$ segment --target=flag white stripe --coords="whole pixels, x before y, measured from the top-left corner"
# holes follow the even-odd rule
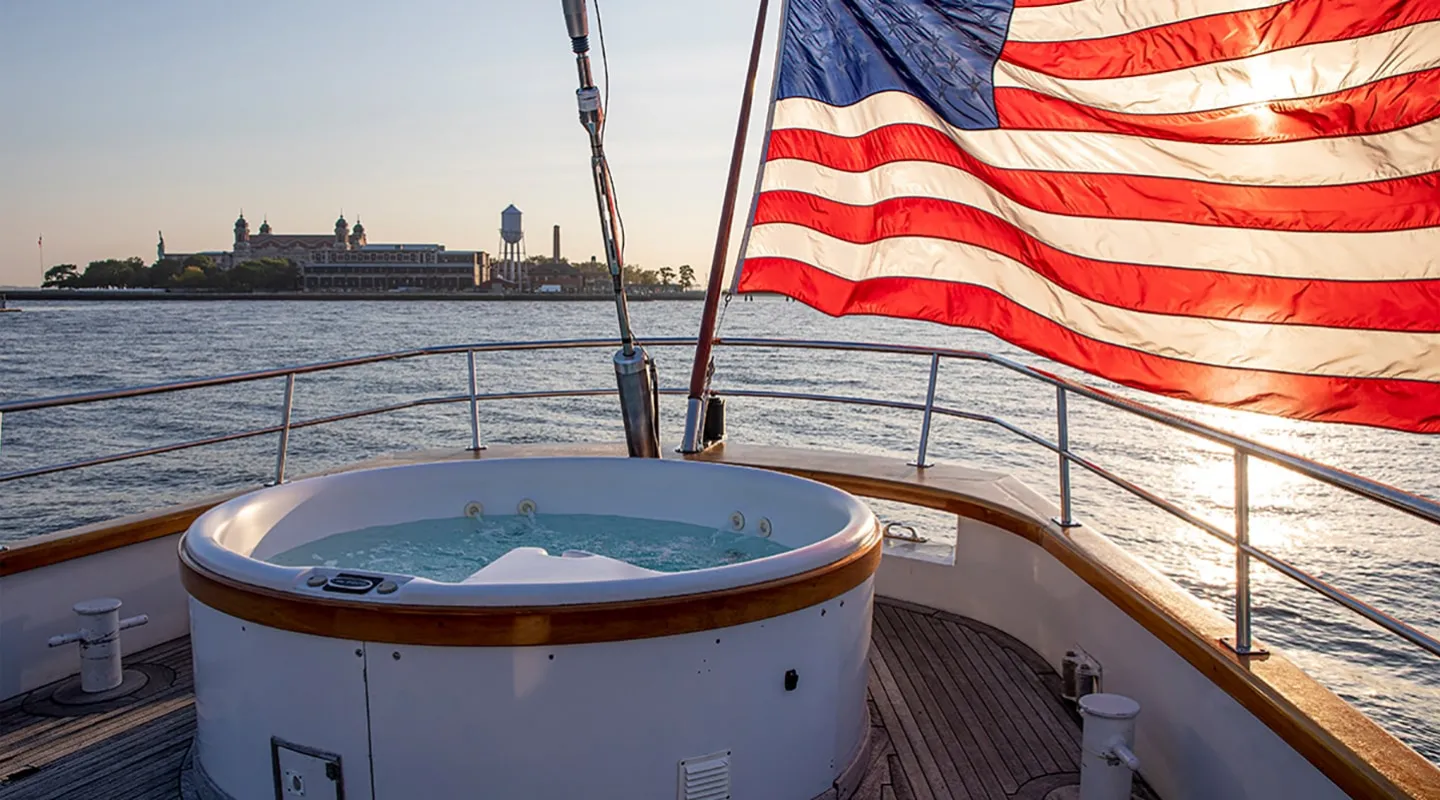
[[[1440,380],[1440,334],[1360,330],[1194,318],[1134,311],[1093,302],[1062,288],[1017,261],[973,245],[920,237],[899,237],[865,245],[852,244],[795,224],[774,223],[754,226],[750,235],[746,258],[774,256],[795,259],[852,281],[889,277],[906,277],[961,282],[992,289],[1018,304],[1083,336],[1159,356],[1226,367],[1359,378]]]
[[[892,198],[927,197],[964,204],[993,214],[1057,248],[1081,257],[1118,262],[1282,277],[1345,280],[1384,280],[1440,278],[1440,228],[1364,233],[1292,232],[1063,215],[1038,211],[1013,201],[969,172],[930,162],[894,162],[863,173],[847,172],[796,159],[782,159],[766,164],[760,191],[793,190],[856,206],[869,206]]]
[[[1431,22],[1357,38],[1295,47],[1233,60],[1146,75],[1100,79],[1061,79],[1000,60],[993,76],[997,87],[1024,88],[1096,108],[1135,114],[1172,114],[1197,112],[1324,95],[1364,85],[1382,79],[1440,67],[1440,23]]]
[[[1440,118],[1404,129],[1371,135],[1268,143],[1214,144],[1164,140],[1110,133],[992,129],[968,130],[952,126],[915,96],[894,91],[875,94],[849,106],[839,107],[808,98],[786,98],[775,104],[774,129],[812,129],[852,138],[888,125],[909,123],[940,130],[977,159],[1001,169],[1117,173],[1195,180],[1250,186],[1309,186],[1359,183],[1426,174],[1440,169]]]
[[[1011,18],[1008,38],[1020,41],[1060,41],[1109,37],[1195,18],[1280,5],[1289,0],[1139,0],[1082,0],[1078,2],[1051,6],[1015,8]]]

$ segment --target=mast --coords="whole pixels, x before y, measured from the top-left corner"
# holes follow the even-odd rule
[[[714,342],[720,297],[723,292],[723,276],[735,211],[743,157],[750,120],[761,49],[768,10],[768,0],[760,0],[730,166],[714,249],[689,387],[685,428],[680,450],[685,453],[701,452],[706,445],[704,437],[705,395]]]
[[[587,131],[592,152],[591,165],[607,263],[611,274],[622,348],[613,358],[629,454],[633,457],[659,458],[658,385],[654,362],[642,347],[636,344],[631,326],[623,280],[623,254],[620,249],[619,217],[608,165],[603,148],[604,111],[599,89],[594,85],[589,52],[587,8],[586,0],[562,0],[562,8],[575,57],[580,87],[576,93],[581,124]]]

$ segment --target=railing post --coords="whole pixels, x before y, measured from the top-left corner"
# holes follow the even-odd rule
[[[939,353],[933,353],[930,366],[929,380],[920,436],[917,457],[910,465],[923,469],[932,465],[927,460],[928,439],[932,420],[940,357]]]
[[[0,434],[3,434],[3,413],[0,413]],[[0,552],[8,551],[8,546],[4,545],[0,545]]]
[[[485,449],[480,437],[477,391],[477,377],[475,355],[474,350],[468,350],[467,354],[469,378],[469,395],[470,421],[472,437],[470,452],[478,452]]]
[[[1235,541],[1235,636],[1233,642],[1226,642],[1239,655],[1263,654],[1264,650],[1253,648],[1251,623],[1250,558],[1245,548],[1249,546],[1249,515],[1248,454],[1237,449],[1234,453],[1235,497],[1234,503],[1235,525],[1234,537]]]
[[[1078,527],[1080,523],[1076,522],[1073,517],[1071,475],[1069,457],[1068,408],[1068,392],[1063,386],[1057,386],[1056,409],[1058,447],[1059,492],[1060,496],[1060,516],[1051,520],[1062,528]]]
[[[288,449],[288,441],[291,427],[291,423],[295,382],[295,373],[289,373],[286,377],[286,385],[282,413],[282,423],[277,454],[275,477],[272,485],[278,485],[284,482]]]

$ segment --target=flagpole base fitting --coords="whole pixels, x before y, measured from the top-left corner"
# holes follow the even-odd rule
[[[1219,642],[1232,652],[1239,656],[1247,657],[1258,656],[1267,656],[1270,654],[1268,650],[1262,647],[1257,647],[1252,645],[1250,649],[1242,651],[1237,648],[1233,637],[1221,637]]]
[[[1051,522],[1058,527],[1066,530],[1081,527],[1083,523],[1073,520],[1066,521],[1058,517],[1052,517]]]

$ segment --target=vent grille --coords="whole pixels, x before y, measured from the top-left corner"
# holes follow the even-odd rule
[[[679,800],[727,800],[731,794],[730,764],[731,753],[729,750],[682,760],[679,764],[679,779],[678,796]]]

